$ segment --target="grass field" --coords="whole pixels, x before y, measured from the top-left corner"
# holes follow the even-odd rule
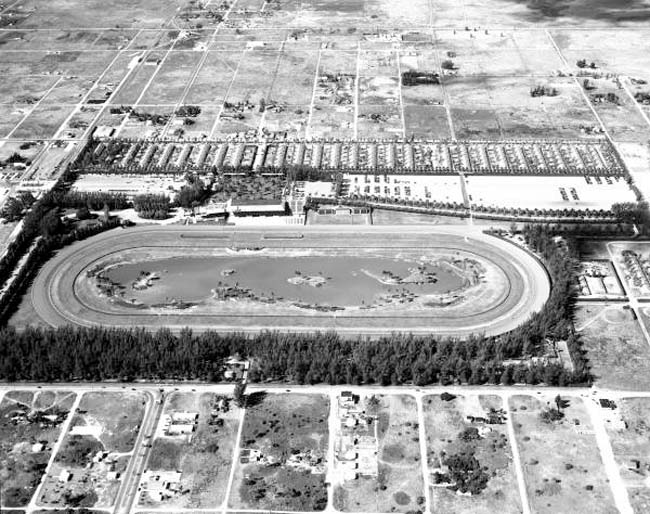
[[[464,219],[445,216],[439,216],[424,214],[395,211],[384,209],[373,209],[372,216],[372,223],[376,225],[426,225],[430,224],[435,225],[447,225],[451,224],[458,225],[466,225],[467,221]]]
[[[42,478],[53,448],[61,432],[61,425],[66,419],[75,399],[76,394],[66,391],[52,391],[36,392],[15,390],[7,393],[0,404],[0,507],[13,507],[26,506],[29,502]],[[42,416],[54,415],[56,419],[48,420]]]
[[[646,390],[650,385],[650,348],[645,340],[638,321],[634,319],[635,314],[622,306],[580,305],[576,308],[575,319],[576,328],[582,337],[584,347],[596,383],[599,387],[630,390]]]
[[[486,486],[480,493],[469,496],[461,496],[432,480],[431,494],[433,511],[438,512],[472,514],[486,514],[495,512],[514,513],[521,512],[519,493],[515,477],[512,453],[505,425],[501,424],[489,425],[490,431],[476,437],[471,431],[482,426],[470,422],[466,416],[487,417],[491,408],[500,412],[504,407],[501,397],[470,395],[443,400],[440,396],[426,396],[423,400],[427,439],[427,457],[429,469],[432,477],[436,470],[444,471],[446,459],[452,456],[462,454],[473,455],[489,477]]]
[[[219,407],[221,398],[214,394],[175,393],[167,400],[164,413],[169,414],[176,412],[196,412],[200,415],[197,427],[190,441],[184,438],[158,436],[154,441],[147,469],[176,471],[182,471],[182,493],[163,502],[154,502],[148,496],[143,495],[142,505],[147,506],[188,509],[217,507],[224,503],[229,471],[231,467],[240,411],[230,399],[224,399],[224,407]]]
[[[540,416],[543,411],[556,408],[552,397],[512,396],[509,402],[525,478],[527,494],[533,510],[539,513],[573,512],[608,513],[616,512],[611,491],[605,473],[589,416],[582,401],[576,397],[563,398],[569,405],[563,409],[564,417],[561,421],[544,422]]]
[[[236,465],[235,477],[229,503],[232,508],[297,511],[317,511],[326,508],[327,496],[325,481],[325,472],[328,441],[328,425],[329,401],[324,395],[292,394],[270,394],[258,393],[249,400],[254,404],[246,410],[238,461]]]

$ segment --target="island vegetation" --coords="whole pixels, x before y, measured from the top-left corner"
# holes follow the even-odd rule
[[[590,376],[579,338],[572,326],[574,268],[572,245],[556,239],[548,228],[538,225],[525,228],[526,242],[544,258],[552,280],[551,295],[544,308],[518,329],[497,337],[478,335],[462,340],[396,333],[376,339],[346,339],[334,333],[289,334],[276,332],[264,332],[256,335],[222,334],[210,331],[199,333],[186,329],[176,335],[167,329],[150,332],[140,328],[127,329],[95,327],[28,328],[19,332],[10,326],[0,330],[0,340],[12,342],[0,346],[0,378],[7,380],[108,380],[163,379],[217,381],[222,379],[225,360],[234,353],[252,360],[249,377],[252,382],[281,381],[302,384],[326,383],[335,384],[482,384],[542,383],[560,386],[589,383]],[[535,365],[528,358],[542,354],[548,339],[562,339],[567,341],[574,367],[572,371],[556,362],[538,361]],[[503,364],[511,359],[522,359],[521,364]]]

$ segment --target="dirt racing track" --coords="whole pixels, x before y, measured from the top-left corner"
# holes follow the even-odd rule
[[[86,326],[144,327],[154,329],[164,326],[176,331],[182,329],[254,332],[277,329],[287,331],[335,330],[340,333],[371,336],[396,331],[464,337],[472,333],[499,334],[516,328],[542,307],[550,292],[550,283],[545,269],[536,258],[513,244],[485,234],[473,227],[364,227],[363,234],[352,227],[295,227],[264,229],[170,226],[117,229],[64,248],[45,265],[35,280],[31,300],[38,315],[51,326],[71,324]],[[181,309],[168,308],[158,309],[129,307],[97,294],[88,285],[89,270],[103,263],[120,261],[131,252],[145,252],[155,258],[160,254],[169,256],[208,255],[243,248],[263,249],[278,252],[325,252],[329,255],[349,255],[380,253],[395,255],[409,252],[421,255],[436,255],[436,250],[471,256],[493,271],[488,273],[483,285],[458,305],[427,309],[410,308],[329,312],[277,308],[273,305],[264,305],[253,308],[236,302],[213,303],[208,307]]]

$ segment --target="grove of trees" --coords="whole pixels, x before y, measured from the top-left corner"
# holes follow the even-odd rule
[[[147,219],[151,219],[160,220],[168,218],[171,207],[170,198],[163,194],[142,194],[134,197],[133,202],[134,208],[140,217]]]
[[[456,383],[483,384],[543,383],[560,386],[589,383],[590,376],[579,338],[572,326],[574,273],[575,262],[569,249],[557,244],[548,229],[539,225],[526,228],[524,234],[529,244],[544,257],[552,280],[551,296],[543,309],[515,331],[496,337],[478,335],[462,340],[394,333],[375,340],[345,339],[334,333],[289,334],[267,332],[251,336],[211,332],[195,333],[187,329],[177,335],[166,329],[150,332],[143,329],[93,328],[66,327],[55,329],[29,328],[19,332],[10,326],[0,330],[0,341],[11,342],[0,346],[0,380],[101,380],[168,379],[218,381],[222,379],[224,361],[229,355],[238,354],[253,360],[248,379],[254,382],[281,381],[303,384],[325,383],[334,384],[452,384]],[[530,357],[544,352],[547,338],[566,339],[576,371],[570,371],[557,363],[503,365],[504,360]]]

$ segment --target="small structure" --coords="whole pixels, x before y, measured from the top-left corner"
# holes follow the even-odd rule
[[[115,132],[115,127],[100,125],[95,130],[93,136],[99,139],[104,139],[109,138],[113,136]]]
[[[602,414],[604,421],[608,424],[611,429],[619,431],[627,429],[628,425],[622,417],[620,410],[615,402],[606,398],[602,398],[598,400],[601,408],[604,409]]]
[[[92,460],[95,463],[100,463],[108,457],[109,452],[99,450],[95,455]]]
[[[39,442],[32,445],[31,450],[34,453],[42,452],[45,448],[45,444]]]
[[[167,435],[171,436],[184,435],[189,435],[194,432],[195,426],[193,423],[171,423],[167,429]]]
[[[241,359],[235,356],[231,356],[224,363],[225,368],[224,373],[224,379],[231,381],[245,381],[248,369],[250,364],[249,361]]]
[[[350,391],[342,391],[338,399],[338,416],[341,432],[337,442],[336,460],[344,481],[353,480],[363,477],[378,477],[378,444],[376,428],[373,424],[375,417],[367,414],[364,409],[359,396],[355,395]]]
[[[181,472],[177,471],[146,471],[143,480],[143,490],[155,501],[159,502],[177,495],[181,490]]]
[[[65,469],[64,468],[59,475],[58,480],[63,483],[65,483],[69,482],[72,478],[72,476],[73,476],[71,472]]]
[[[162,425],[162,435],[169,437],[174,437],[185,436],[189,443],[198,425],[199,415],[197,412],[187,412],[183,411],[164,415],[161,421]]]
[[[599,403],[602,408],[611,409],[616,409],[617,407],[616,403],[613,401],[605,398],[601,398],[600,400],[599,398]]]
[[[353,406],[358,403],[359,397],[354,395],[351,391],[342,391],[340,396],[339,403],[341,407]]]
[[[283,199],[259,199],[255,200],[241,199],[230,199],[228,210],[232,216],[271,216],[286,215],[288,212],[286,201]]]
[[[243,449],[240,453],[240,464],[246,464],[254,462],[258,462],[262,460],[263,456],[260,450],[254,449]]]

